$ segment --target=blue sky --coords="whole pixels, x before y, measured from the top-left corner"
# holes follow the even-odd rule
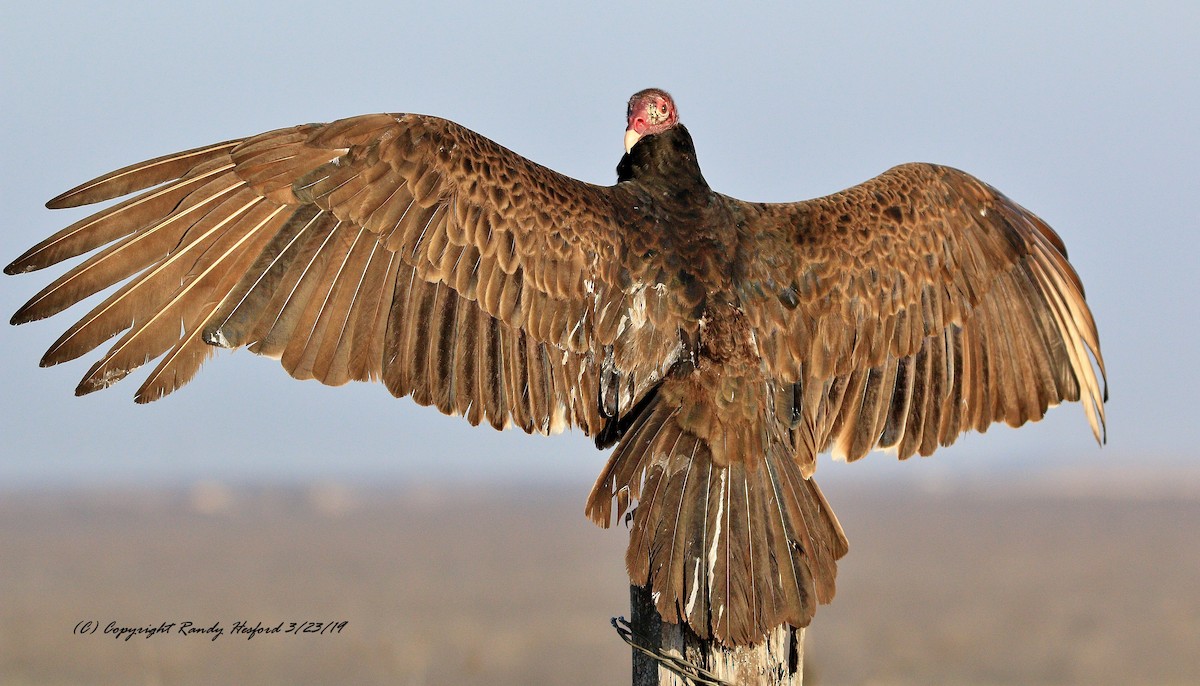
[[[1043,423],[1014,431],[1000,426],[904,469],[962,471],[1063,464],[1127,470],[1195,464],[1198,307],[1196,231],[1200,223],[1200,78],[1200,6],[1180,2],[1120,8],[1095,3],[845,4],[819,9],[787,4],[735,8],[721,3],[607,3],[584,9],[553,2],[479,9],[466,3],[208,3],[190,10],[171,3],[44,3],[4,8],[0,31],[5,226],[0,233],[0,256],[5,263],[83,212],[44,210],[43,201],[92,176],[159,154],[283,126],[376,111],[420,111],[454,119],[541,163],[590,182],[611,183],[621,151],[625,99],[639,88],[658,85],[674,93],[710,184],[722,192],[752,200],[794,200],[836,192],[906,160],[947,163],[978,175],[1047,220],[1064,237],[1097,319],[1110,376],[1109,446],[1096,449],[1080,406],[1059,407]],[[38,369],[41,352],[85,310],[81,307],[46,322],[0,329],[0,484],[234,478],[498,479],[589,482],[605,461],[579,434],[546,439],[476,428],[365,384],[333,389],[292,381],[273,360],[223,352],[185,389],[148,407],[133,405],[134,379],[79,400],[71,394],[90,361]],[[0,279],[0,310],[7,316],[51,278],[40,274]],[[887,475],[892,457],[876,455],[847,469]]]

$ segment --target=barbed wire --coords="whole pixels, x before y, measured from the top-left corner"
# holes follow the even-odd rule
[[[669,654],[656,646],[643,635],[635,631],[629,621],[622,617],[613,617],[610,622],[621,638],[634,649],[646,655],[680,677],[686,682],[694,686],[736,686],[731,682],[724,680],[706,669],[700,667],[680,656]]]

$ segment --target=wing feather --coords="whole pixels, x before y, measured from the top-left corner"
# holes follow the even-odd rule
[[[221,197],[205,191],[213,184],[230,190],[241,184],[232,184],[223,176],[232,166],[215,159],[174,182],[125,201],[105,211],[76,222],[36,245],[6,267],[4,273],[15,274],[44,268],[87,252],[133,233],[146,230],[147,225],[157,225],[160,218],[169,213],[173,218],[185,213],[171,211],[182,201],[193,207]],[[14,323],[23,323],[27,318],[18,319],[14,316]]]
[[[134,324],[138,319],[153,315],[157,305],[163,302],[163,295],[174,293],[206,248],[218,239],[229,226],[228,220],[237,218],[257,202],[257,198],[235,192],[222,201],[213,209],[203,214],[183,231],[176,247],[130,280],[93,309],[59,338],[44,355],[42,365],[47,366],[77,358]],[[45,306],[58,307],[46,299]]]
[[[107,387],[144,363],[168,351],[179,342],[181,325],[193,319],[196,308],[203,308],[210,300],[213,284],[219,283],[224,275],[222,268],[236,264],[256,235],[255,229],[272,222],[280,210],[256,197],[239,198],[235,195],[230,201],[246,203],[227,215],[200,222],[194,229],[201,235],[187,247],[193,251],[205,253],[191,258],[184,249],[177,253],[181,259],[171,270],[152,272],[152,277],[141,281],[145,295],[166,292],[171,294],[162,300],[142,300],[130,291],[78,331],[78,344],[87,345],[129,326],[127,331],[91,369],[75,391],[80,395]]]
[[[241,142],[235,140],[218,143],[160,157],[125,167],[97,178],[68,191],[47,202],[47,207],[53,209],[74,207],[101,202],[132,193],[176,179],[185,178],[199,170],[211,170],[215,167],[225,167],[228,152]],[[144,197],[154,197],[149,193]]]
[[[796,438],[803,452],[833,448],[836,455],[854,461],[876,447],[895,447],[900,458],[929,453],[969,429],[984,430],[995,420],[1015,426],[1041,419],[1048,408],[1064,400],[1081,400],[1097,441],[1105,440],[1105,370],[1095,326],[1078,276],[1068,262],[1062,241],[1043,221],[985,184],[957,170],[931,165],[903,165],[854,188],[816,200],[780,205],[744,205],[743,236],[754,253],[776,256],[771,260],[751,260],[746,275],[737,285],[741,305],[760,336],[760,352],[768,375],[785,383],[799,383],[803,389],[803,429]],[[800,454],[800,463],[811,464],[811,455]]]
[[[187,318],[184,322],[185,330],[169,352],[163,358],[139,388],[134,399],[139,403],[150,402],[172,392],[190,381],[199,370],[202,363],[213,355],[215,349],[205,343],[200,333],[216,310],[224,306],[225,300],[201,297],[201,305],[186,308]],[[219,270],[210,269],[208,277],[213,281],[211,286],[206,285],[205,292],[229,294],[239,277],[241,267],[253,259],[261,247],[258,243],[250,242],[240,249],[235,258],[237,263],[226,265],[214,264]],[[252,241],[262,242],[272,234],[271,224],[280,225],[287,219],[282,208],[276,208],[263,218],[260,225],[249,227],[247,238]]]
[[[75,206],[151,189],[72,225],[36,246],[7,267],[10,273],[36,269],[100,249],[40,292],[13,317],[16,323],[47,317],[114,285],[117,289],[60,338],[43,359],[49,365],[77,357],[125,331],[80,385],[80,393],[107,386],[147,361],[165,355],[135,396],[140,403],[159,398],[187,382],[209,354],[203,344],[239,347],[280,359],[289,374],[333,384],[382,378],[390,391],[478,422],[549,433],[573,424],[598,431],[594,386],[599,376],[590,352],[619,343],[623,355],[611,368],[630,393],[646,392],[678,353],[678,330],[692,316],[667,293],[657,293],[650,317],[631,318],[629,292],[639,288],[640,262],[601,266],[598,257],[628,254],[617,209],[634,201],[617,187],[593,187],[539,166],[452,122],[418,115],[379,114],[282,129],[149,160],[100,177],[51,200],[51,207]],[[608,312],[607,329],[597,327],[597,310]],[[613,274],[624,275],[620,285],[605,279]]]

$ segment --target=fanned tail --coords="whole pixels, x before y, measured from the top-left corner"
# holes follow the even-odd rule
[[[688,373],[687,378],[669,377],[629,426],[590,495],[586,512],[595,523],[606,527],[623,516],[633,500],[637,500],[627,555],[627,568],[633,585],[649,585],[659,613],[667,622],[685,621],[702,638],[714,637],[728,646],[756,643],[777,625],[807,626],[819,603],[830,603],[835,591],[836,562],[848,549],[840,526],[815,482],[803,476],[785,434],[767,410],[765,394],[744,394],[754,420],[728,424],[729,407],[701,407],[716,395],[689,392],[688,384],[706,383],[699,373]]]

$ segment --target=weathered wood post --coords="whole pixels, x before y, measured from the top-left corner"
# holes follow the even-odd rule
[[[680,686],[734,684],[752,686],[800,686],[802,682],[804,629],[781,626],[772,631],[763,643],[755,646],[729,649],[699,637],[684,624],[663,622],[654,605],[648,587],[631,586],[631,619],[629,626],[635,642],[659,656],[653,657],[640,650],[633,649],[633,686]],[[704,671],[693,672],[685,662]]]

